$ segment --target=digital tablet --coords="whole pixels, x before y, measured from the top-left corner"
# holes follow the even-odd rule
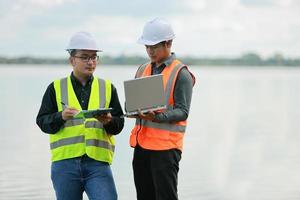
[[[93,118],[100,115],[104,114],[109,113],[114,109],[112,108],[98,108],[100,109],[90,110],[83,110],[79,112],[79,113],[74,116],[74,118]]]

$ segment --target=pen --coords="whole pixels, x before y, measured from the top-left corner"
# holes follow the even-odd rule
[[[69,106],[63,102],[60,103],[66,108]]]

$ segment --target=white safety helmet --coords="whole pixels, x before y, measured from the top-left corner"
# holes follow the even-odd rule
[[[77,32],[72,36],[66,49],[67,51],[76,50],[74,49],[87,50],[101,51],[99,52],[103,51],[102,50],[98,48],[95,38],[89,33],[87,32]]]
[[[155,19],[146,23],[144,27],[142,35],[138,40],[137,42],[141,44],[148,45],[154,45],[159,43],[163,41],[167,41],[171,40],[175,38],[175,35],[173,30],[171,26],[166,20],[159,18],[155,18]]]

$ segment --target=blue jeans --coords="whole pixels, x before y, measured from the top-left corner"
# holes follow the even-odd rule
[[[84,190],[90,200],[117,200],[117,194],[110,166],[108,163],[97,161],[85,155],[80,157],[53,162],[51,168],[51,177],[56,194],[57,200],[82,200],[83,196]]]

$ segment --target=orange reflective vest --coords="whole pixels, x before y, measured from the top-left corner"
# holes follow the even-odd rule
[[[130,146],[134,147],[138,144],[143,148],[151,150],[160,150],[177,149],[182,150],[183,146],[183,138],[187,124],[186,120],[172,123],[160,123],[147,120],[137,119],[134,127],[131,132],[130,141]],[[182,64],[179,60],[175,59],[169,66],[166,66],[162,72],[163,76],[163,81],[165,93],[167,104],[167,109],[173,109],[174,103],[174,89],[178,74],[180,70],[186,66]],[[140,66],[136,74],[136,78],[151,75],[151,63]],[[190,73],[193,78],[193,84],[195,83],[195,79],[194,75],[190,71]]]

